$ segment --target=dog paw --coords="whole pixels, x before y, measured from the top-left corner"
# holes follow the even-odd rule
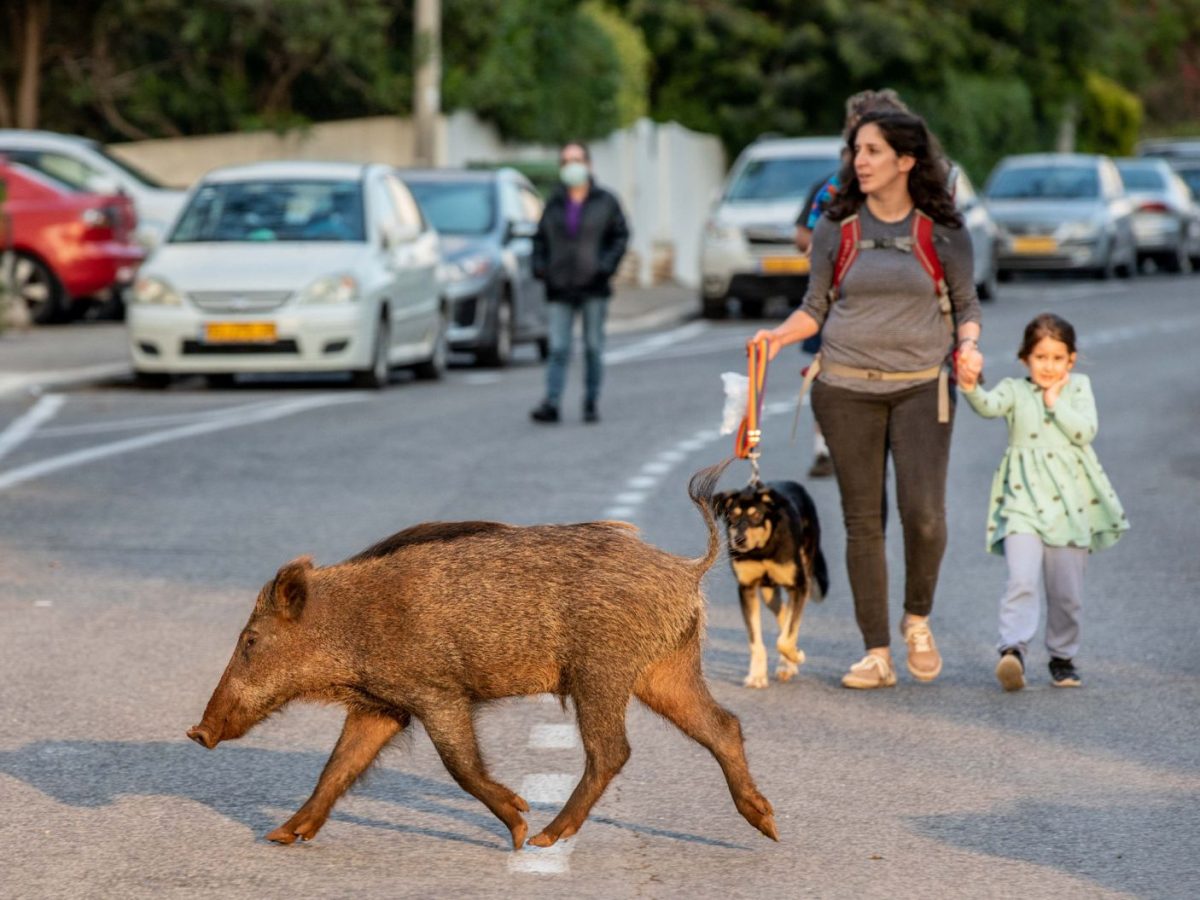
[[[784,682],[788,681],[797,674],[799,667],[797,664],[784,659],[780,661],[776,671],[776,677],[780,682]]]
[[[782,658],[798,666],[804,663],[806,659],[804,651],[797,648],[795,646],[783,644],[777,644],[777,649]]]
[[[743,681],[743,685],[749,688],[762,689],[768,687],[769,681],[766,673],[751,673],[746,676]]]

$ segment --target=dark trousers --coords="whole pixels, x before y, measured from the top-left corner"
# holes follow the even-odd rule
[[[906,577],[904,610],[914,615],[929,616],[946,543],[945,491],[953,417],[953,403],[950,423],[937,422],[937,381],[887,394],[873,394],[834,387],[819,381],[813,386],[812,405],[816,419],[826,438],[835,467],[845,522],[847,567],[858,624],[867,649],[889,646],[888,581],[885,546],[887,457],[890,453],[894,464],[897,500],[904,536]]]

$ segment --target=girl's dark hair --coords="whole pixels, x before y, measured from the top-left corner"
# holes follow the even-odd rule
[[[916,161],[908,176],[908,189],[915,206],[939,224],[950,227],[961,227],[963,223],[947,184],[950,167],[936,139],[928,129],[923,119],[911,113],[892,110],[875,110],[864,115],[847,137],[847,160],[838,176],[842,187],[828,207],[827,214],[837,222],[858,212],[866,198],[859,185],[854,166],[854,147],[857,135],[865,125],[874,124],[879,128],[889,146],[900,156],[910,156]]]
[[[1026,361],[1036,345],[1045,337],[1063,343],[1071,354],[1076,353],[1076,335],[1074,327],[1064,319],[1052,313],[1042,313],[1037,316],[1026,326],[1021,346],[1017,355],[1019,360]]]

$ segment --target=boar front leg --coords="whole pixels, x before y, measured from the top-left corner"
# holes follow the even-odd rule
[[[530,810],[524,799],[490,777],[479,750],[469,704],[465,702],[445,708],[423,712],[419,717],[449,773],[463,789],[478,799],[510,829],[514,850],[523,847],[527,833],[527,825],[521,813]]]
[[[319,779],[317,786],[309,800],[284,824],[267,835],[267,840],[289,845],[297,839],[311,840],[325,823],[334,804],[353,784],[374,760],[383,748],[409,721],[407,714],[400,718],[374,712],[352,710],[347,716],[341,735]]]

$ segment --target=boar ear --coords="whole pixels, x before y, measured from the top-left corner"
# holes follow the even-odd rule
[[[312,557],[304,556],[287,563],[279,570],[275,579],[273,589],[273,612],[286,619],[295,620],[299,618],[306,602],[308,593],[308,572],[313,569]]]

